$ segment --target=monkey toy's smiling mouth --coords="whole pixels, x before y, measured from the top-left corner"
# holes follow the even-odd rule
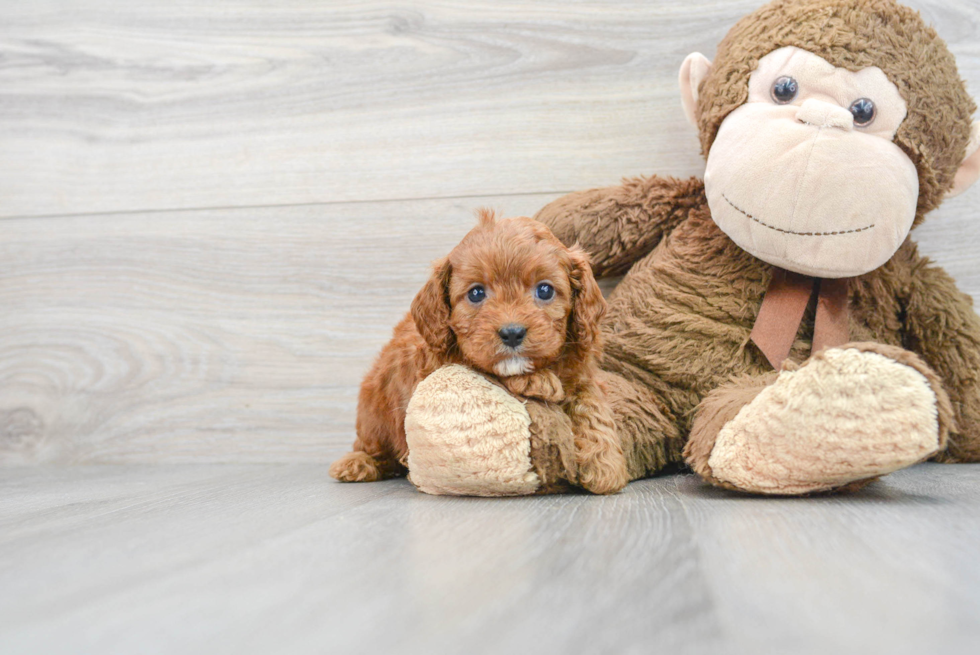
[[[766,228],[785,234],[816,237],[827,236],[833,236],[857,233],[866,231],[875,228],[874,223],[861,227],[847,230],[827,231],[820,232],[816,231],[806,231],[808,232],[795,231],[774,226],[747,212],[738,206],[724,193],[720,194],[730,206],[752,221]]]
[[[762,261],[801,274],[824,278],[853,277],[877,268],[897,250],[905,234],[898,230],[881,230],[880,217],[864,205],[843,207],[839,204],[810,203],[805,196],[796,204],[777,200],[767,203],[761,197],[762,211],[737,199],[743,194],[729,194],[727,189],[708,188],[708,195],[712,218],[719,228],[741,248]]]

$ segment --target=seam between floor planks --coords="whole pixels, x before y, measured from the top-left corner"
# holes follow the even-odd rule
[[[483,193],[421,197],[388,198],[355,200],[346,200],[268,204],[189,207],[151,208],[102,212],[89,212],[11,216],[0,216],[0,221],[35,220],[90,217],[95,218],[107,218],[134,215],[179,214],[191,212],[217,212],[241,210],[257,210],[308,207],[331,207],[341,205],[353,205],[445,201],[491,198],[521,198],[529,196],[559,196],[574,192],[580,189],[527,191],[511,193],[502,193],[490,195]]]

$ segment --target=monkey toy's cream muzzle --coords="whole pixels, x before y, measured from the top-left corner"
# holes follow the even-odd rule
[[[914,164],[893,142],[855,130],[850,111],[832,103],[811,99],[799,106],[749,102],[735,110],[723,121],[708,157],[705,182],[709,205],[715,222],[736,244],[764,261],[798,273],[831,278],[861,275],[884,264],[903,243],[914,221],[918,191],[918,177]]]

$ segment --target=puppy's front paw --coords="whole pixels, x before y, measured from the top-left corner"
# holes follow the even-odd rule
[[[618,492],[626,486],[630,479],[625,459],[620,445],[611,431],[598,430],[594,433],[584,435],[576,440],[576,456],[578,467],[578,481],[581,486],[594,494],[609,494]]]
[[[607,453],[579,463],[579,484],[587,490],[595,494],[605,495],[619,492],[627,485],[630,480],[625,461],[621,453]]]
[[[575,457],[578,473],[578,484],[594,494],[609,494],[619,492],[631,479],[622,445],[616,432],[615,423],[612,413],[601,391],[597,387],[585,392],[571,408],[575,438]]]
[[[342,482],[373,482],[381,479],[382,473],[377,461],[366,453],[357,451],[348,453],[331,465],[329,471],[330,476]]]
[[[526,375],[508,377],[502,380],[505,387],[515,395],[531,398],[536,398],[550,402],[561,402],[565,397],[563,386],[560,379],[553,371],[547,370],[536,372]]]

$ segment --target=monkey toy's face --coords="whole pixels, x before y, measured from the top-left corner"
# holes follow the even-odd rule
[[[704,185],[713,220],[737,245],[765,262],[802,274],[828,278],[856,277],[882,266],[901,247],[913,225],[947,197],[961,193],[980,177],[980,123],[970,120],[977,106],[967,93],[947,47],[917,13],[891,0],[774,0],[737,23],[719,45],[715,64],[697,52],[686,58],[680,72],[682,100],[688,120],[697,127],[707,162]]]
[[[919,190],[917,169],[907,155],[891,141],[906,115],[906,105],[895,85],[876,66],[853,72],[835,67],[816,55],[794,47],[783,47],[763,57],[749,79],[749,100],[724,118],[708,157],[704,183],[713,219],[736,244],[762,260],[799,273],[830,278],[854,276],[875,269],[890,258],[905,239],[914,221]]]
[[[749,79],[749,100],[723,120],[709,154],[705,176],[706,193],[714,221],[736,244],[762,260],[793,271],[821,277],[847,277],[873,270],[888,260],[903,242],[914,221],[919,190],[917,169],[907,155],[891,141],[906,115],[906,105],[895,85],[876,66],[855,72],[835,67],[816,55],[794,47],[783,47],[763,57]]]

